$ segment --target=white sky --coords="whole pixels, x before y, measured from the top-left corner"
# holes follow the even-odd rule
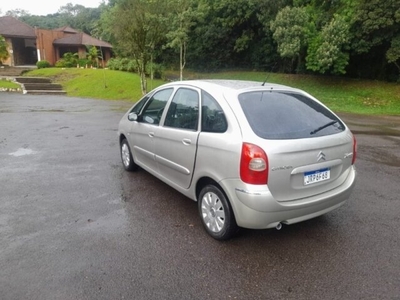
[[[42,1],[38,0],[0,0],[0,8],[1,12],[0,15],[5,15],[6,11],[17,9],[22,9],[28,11],[29,14],[34,15],[43,15],[52,14],[57,12],[61,6],[65,6],[67,3],[78,4],[82,5],[86,7],[98,7],[103,0],[46,0]]]

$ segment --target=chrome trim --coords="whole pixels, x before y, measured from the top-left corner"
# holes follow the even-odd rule
[[[299,167],[296,168],[292,170],[291,175],[308,172],[309,171],[313,171],[325,168],[329,168],[337,166],[342,164],[342,160],[340,159],[334,159],[336,160],[327,161],[310,165]]]
[[[326,159],[324,152],[320,151],[317,156],[317,162],[320,162],[321,160],[325,161]]]
[[[238,188],[235,188],[235,191],[243,193],[248,195],[259,196],[263,195],[264,194],[268,194],[264,192],[265,193],[261,192],[255,192],[242,189]]]
[[[349,157],[352,157],[353,156],[353,152],[349,152],[351,153],[345,153],[344,158],[345,159]]]
[[[157,155],[155,155],[155,160],[159,163],[172,169],[181,173],[185,175],[190,175],[191,173],[191,171],[185,167],[178,164],[174,162]]]

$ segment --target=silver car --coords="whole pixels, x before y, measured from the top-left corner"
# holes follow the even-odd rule
[[[126,171],[134,171],[141,167],[189,198],[198,202],[199,214],[205,229],[213,238],[220,240],[231,238],[240,227],[256,229],[281,228],[282,224],[292,224],[316,217],[336,209],[346,202],[355,184],[356,139],[342,120],[315,98],[303,91],[285,86],[258,82],[227,80],[197,80],[169,83],[161,86],[146,95],[125,114],[119,124],[119,140],[122,163]]]

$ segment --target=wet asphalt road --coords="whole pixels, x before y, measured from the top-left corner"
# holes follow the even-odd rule
[[[281,230],[242,230],[236,239],[219,243],[206,235],[197,216],[197,205],[145,172],[126,173],[121,166],[117,140],[117,123],[131,103],[70,98],[61,96],[34,96],[6,93],[0,93],[0,299],[286,299],[400,299],[400,122],[398,118],[356,119],[348,115],[344,117],[357,134],[359,149],[357,165],[358,171],[358,182],[349,202],[338,210],[316,219],[286,227]]]

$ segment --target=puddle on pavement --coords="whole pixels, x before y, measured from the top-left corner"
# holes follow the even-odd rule
[[[385,129],[379,128],[381,129],[373,130],[359,130],[355,129],[351,130],[352,132],[353,133],[357,135],[360,134],[369,135],[386,136],[390,136],[399,137],[400,135],[400,131],[399,131],[392,129]]]
[[[31,155],[36,153],[36,151],[31,150],[33,149],[24,148],[20,148],[15,152],[9,153],[9,155],[16,157],[18,157],[27,155]]]
[[[359,150],[358,152],[362,155],[369,161],[393,167],[400,167],[400,156],[396,155],[396,152],[388,148],[397,148],[398,140],[391,141],[396,145],[368,146],[370,145],[359,145]]]
[[[65,110],[61,109],[50,109],[52,110],[44,109],[29,109],[29,112],[65,112]]]
[[[379,164],[383,164],[388,166],[400,168],[400,159],[394,156],[389,155],[383,156],[378,156],[376,153],[375,156],[370,159],[371,161]]]

